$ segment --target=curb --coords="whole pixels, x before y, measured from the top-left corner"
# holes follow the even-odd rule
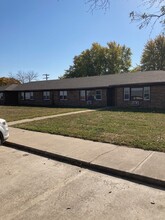
[[[78,166],[79,167],[84,168],[97,172],[118,177],[134,182],[149,186],[156,188],[160,188],[165,189],[165,181],[158,179],[153,178],[151,177],[143,176],[141,175],[115,169],[112,168],[99,165],[89,162],[87,162],[69,157],[53,153],[46,151],[41,150],[27,146],[18,144],[12,142],[6,141],[3,146],[4,146],[27,152],[40,156],[66,163],[72,165]]]

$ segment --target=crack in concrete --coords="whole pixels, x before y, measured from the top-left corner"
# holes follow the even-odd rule
[[[106,154],[115,150],[117,149],[115,148],[119,148],[117,146],[113,149],[103,153],[100,155],[99,155],[88,163],[92,164],[90,163],[92,163],[100,157]]]
[[[155,152],[151,152],[150,154],[145,157],[145,159],[140,162],[136,167],[131,170],[131,172],[134,172],[137,168],[145,163]]]

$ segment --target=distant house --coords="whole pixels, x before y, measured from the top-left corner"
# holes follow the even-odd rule
[[[65,79],[57,80],[37,81],[18,85],[12,85],[4,87],[0,87],[0,104],[5,105],[20,105],[43,106],[59,106],[86,107],[102,107],[106,106],[127,107],[133,106],[145,108],[158,108],[165,109],[165,71],[146,71],[148,72],[126,73],[111,75],[96,76],[76,78]]]

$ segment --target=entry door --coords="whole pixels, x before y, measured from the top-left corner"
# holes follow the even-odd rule
[[[110,106],[115,106],[116,102],[115,100],[116,100],[115,92],[115,88],[111,88],[107,90],[107,105]]]

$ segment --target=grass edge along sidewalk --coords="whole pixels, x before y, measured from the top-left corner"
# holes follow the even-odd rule
[[[0,116],[1,118],[5,118],[6,121],[9,122],[21,120],[28,119],[32,119],[37,117],[41,117],[55,115],[62,114],[66,113],[79,111],[86,110],[85,108],[69,108],[45,107],[38,107],[20,106],[0,106]]]
[[[107,110],[88,112],[84,114],[79,114],[77,115],[73,114],[68,116],[64,116],[57,118],[46,119],[41,121],[37,121],[29,123],[24,123],[19,125],[15,125],[15,127],[29,130],[61,135],[80,138],[95,141],[127,146],[130,147],[140,148],[145,150],[149,150],[165,152],[165,113],[153,112],[131,111],[122,110],[118,109],[119,110]]]

